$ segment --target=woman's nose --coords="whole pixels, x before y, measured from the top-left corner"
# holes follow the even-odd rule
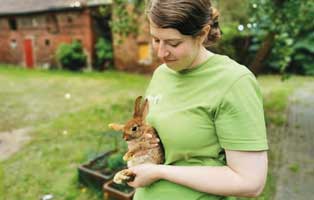
[[[158,48],[157,51],[158,49],[157,56],[160,58],[164,58],[168,56],[169,55],[169,51],[165,48],[164,44],[159,44]]]

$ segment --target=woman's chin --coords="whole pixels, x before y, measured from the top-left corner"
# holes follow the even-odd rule
[[[180,69],[183,67],[179,66],[176,62],[175,64],[175,61],[170,61],[172,62],[165,62],[165,63],[167,66],[168,67],[173,70],[175,71],[179,71],[183,69]]]

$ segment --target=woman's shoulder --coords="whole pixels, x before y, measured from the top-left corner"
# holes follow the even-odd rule
[[[165,65],[166,64],[160,64],[154,71],[152,75],[151,81],[156,80],[164,79],[164,77],[169,75],[170,73],[171,75],[171,71],[169,71]]]
[[[252,80],[256,81],[256,78],[252,72],[245,66],[237,62],[229,57],[225,55],[214,54],[216,55],[211,63],[213,65],[208,67],[208,73],[206,74],[210,74],[211,79],[216,82],[217,85],[219,85],[219,89],[225,89],[229,88],[233,85],[238,81],[242,79],[246,79],[248,78]]]
[[[252,75],[254,76],[252,72],[245,66],[241,64],[229,57],[225,55],[215,54],[216,66],[218,67],[218,71],[223,74],[224,74],[225,77],[230,79],[231,78],[238,78],[244,75]]]
[[[154,70],[153,75],[160,73],[162,73],[163,70],[164,72],[165,68],[165,64],[161,64]]]

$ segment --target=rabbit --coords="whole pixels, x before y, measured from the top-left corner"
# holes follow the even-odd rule
[[[123,156],[123,160],[127,161],[129,167],[135,166],[140,164],[149,163],[160,164],[164,163],[164,150],[160,141],[157,146],[152,148],[152,147],[149,141],[150,139],[145,138],[145,134],[150,134],[152,137],[152,139],[159,139],[157,132],[154,128],[146,123],[145,119],[148,113],[149,105],[148,101],[149,100],[145,99],[144,104],[141,106],[142,95],[136,98],[133,118],[128,121],[125,125],[117,124],[109,124],[109,127],[117,131],[123,131],[123,139],[128,142],[132,140],[132,144],[129,144],[127,153]],[[114,182],[120,184],[132,181],[135,179],[135,175],[130,169],[125,169],[116,173],[113,179]],[[145,151],[148,153],[145,155],[138,155],[134,156],[137,152]]]

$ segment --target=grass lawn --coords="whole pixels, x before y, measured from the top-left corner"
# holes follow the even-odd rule
[[[149,80],[149,77],[128,74],[119,72],[109,71],[105,73],[89,73],[53,72],[28,70],[0,67],[0,117],[0,127],[2,132],[17,129],[23,127],[34,127],[30,134],[32,140],[21,151],[5,161],[0,163],[3,167],[3,185],[5,192],[0,192],[0,198],[7,200],[30,199],[39,199],[43,194],[52,193],[56,199],[102,199],[100,194],[79,187],[77,180],[76,167],[99,153],[113,148],[113,137],[105,134],[109,122],[122,122],[129,118],[133,109],[133,101],[138,95],[142,95]]]
[[[122,122],[130,117],[133,109],[133,102],[136,96],[142,95],[149,81],[149,77],[145,76],[112,71],[101,73],[75,73],[60,71],[44,71],[19,69],[0,65],[0,133],[26,127],[32,127],[30,134],[32,140],[19,151],[7,160],[0,162],[0,200],[39,199],[42,195],[52,193],[57,200],[98,200],[102,199],[102,194],[85,188],[79,185],[77,179],[77,166],[85,162],[96,154],[113,148],[114,137],[104,134],[108,130],[107,124],[111,122]],[[284,123],[284,112],[289,94],[304,83],[314,79],[301,77],[293,77],[286,82],[280,82],[280,77],[274,76],[263,76],[258,79],[262,87],[269,131],[269,138],[271,145],[276,144],[276,133]],[[260,199],[268,199],[274,189],[275,178],[270,170],[267,186],[263,195]],[[270,155],[272,159],[276,157],[271,150]]]

